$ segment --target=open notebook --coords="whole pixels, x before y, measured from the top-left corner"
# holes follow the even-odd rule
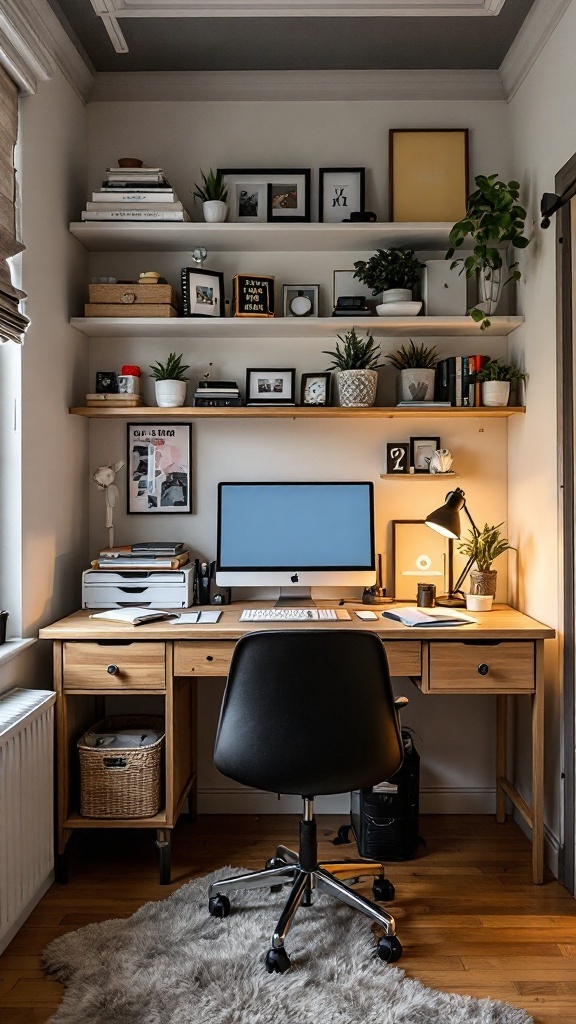
[[[437,608],[423,610],[417,607],[407,606],[383,611],[382,616],[390,619],[399,621],[408,626],[435,627],[460,625],[474,623],[479,621],[458,610]]]

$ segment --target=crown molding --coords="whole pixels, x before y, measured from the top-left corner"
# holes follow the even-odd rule
[[[522,83],[566,11],[572,0],[536,0],[526,18],[499,69],[507,99],[511,99]]]
[[[96,73],[90,102],[139,101],[298,101],[316,100],[327,101],[422,100],[426,99],[465,100],[502,100],[506,99],[499,71],[430,70],[400,71],[359,70],[293,71],[118,72]]]
[[[17,84],[22,94],[27,95],[36,93],[39,82],[51,80],[57,67],[83,101],[87,102],[92,89],[93,79],[93,69],[88,66],[70,39],[46,0],[0,0],[0,63]]]

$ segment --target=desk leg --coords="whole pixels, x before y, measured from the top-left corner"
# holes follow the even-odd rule
[[[506,795],[500,781],[507,778],[507,714],[508,708],[507,695],[500,693],[497,697],[497,779],[496,790],[497,800],[496,819],[497,823],[504,823],[506,819]]]
[[[544,827],[543,812],[544,790],[544,640],[536,640],[535,645],[535,691],[532,701],[532,806],[533,824],[532,837],[532,871],[534,884],[541,884],[543,880],[544,852]]]

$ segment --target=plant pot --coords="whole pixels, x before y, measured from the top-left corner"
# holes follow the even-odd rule
[[[481,388],[482,398],[482,404],[485,406],[507,406],[510,392],[510,381],[484,381]]]
[[[227,203],[217,200],[210,200],[203,203],[203,213],[205,222],[225,222],[228,212],[228,207]]]
[[[501,294],[503,284],[502,269],[494,270],[489,269],[479,274],[479,300],[476,306],[489,316],[495,313]]]
[[[496,592],[497,578],[497,570],[472,570],[470,574],[470,594],[475,595],[490,595],[494,597]]]
[[[157,406],[162,407],[174,407],[183,406],[185,402],[187,381],[171,380],[155,380],[155,393]]]
[[[337,377],[339,396],[339,403],[341,407],[369,407],[374,405],[378,376],[377,371],[366,369],[350,369],[352,370],[337,371]]]
[[[397,302],[407,302],[412,300],[412,293],[411,289],[397,288],[383,290],[382,297],[382,303]]]
[[[434,396],[435,368],[408,368],[400,371],[400,401],[432,401]]]
[[[465,595],[466,603],[466,608],[471,611],[489,611],[492,609],[493,595],[475,594],[470,593]]]

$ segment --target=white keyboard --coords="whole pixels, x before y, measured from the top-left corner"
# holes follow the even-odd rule
[[[240,613],[239,621],[307,621],[318,620],[323,621],[350,620],[351,616],[346,609],[288,608],[252,609],[245,609]]]

